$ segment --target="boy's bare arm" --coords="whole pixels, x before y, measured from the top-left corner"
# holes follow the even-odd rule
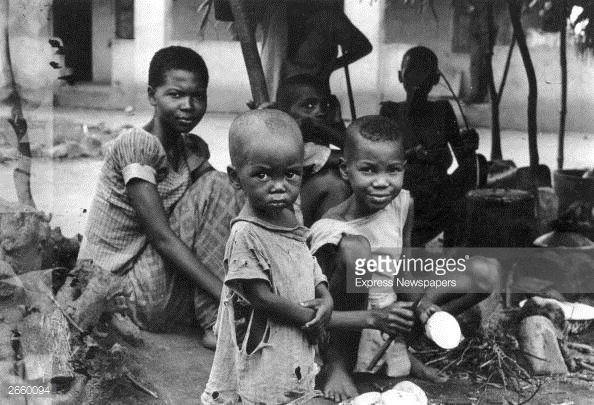
[[[304,135],[304,142],[312,141],[311,142],[321,141],[329,143],[337,147],[343,149],[344,143],[345,133],[339,130],[318,120],[314,120],[306,118],[302,120],[302,121],[300,126]],[[308,134],[314,134],[313,139],[309,139]]]
[[[316,310],[292,302],[287,299],[272,292],[269,284],[263,280],[246,280],[242,282],[244,294],[255,310],[259,310],[263,312],[276,322],[286,324],[302,327],[314,318]]]
[[[174,268],[178,268],[191,278],[198,285],[216,299],[220,299],[222,287],[222,282],[208,270],[204,266],[191,251],[175,234],[171,229],[160,198],[155,185],[149,182],[139,179],[133,179],[125,186],[131,202],[134,208],[140,224],[150,243],[164,259],[172,263]]]
[[[412,196],[411,196],[408,210],[404,226],[403,227],[403,253],[408,253],[408,252],[412,246],[412,232],[414,224],[414,200]]]
[[[372,310],[358,311],[333,311],[328,328],[333,329],[359,330],[366,329],[377,329],[390,335],[410,333],[413,323],[412,302],[399,301],[385,308]]]

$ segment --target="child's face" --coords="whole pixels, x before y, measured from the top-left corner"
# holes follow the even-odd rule
[[[252,141],[246,148],[247,157],[237,172],[238,181],[245,193],[252,207],[257,211],[261,211],[270,214],[278,213],[287,208],[291,208],[298,197],[302,178],[303,154],[303,145],[300,138],[275,136],[271,138],[263,134],[262,138]]]
[[[384,141],[374,142],[357,135],[354,147],[345,157],[341,165],[341,171],[343,178],[349,182],[352,188],[358,211],[364,215],[369,215],[386,207],[401,192],[404,174],[404,157],[402,143],[397,141]]]
[[[185,70],[174,69],[166,72],[164,83],[153,89],[149,87],[149,100],[151,104],[155,109],[154,115],[154,119],[159,121],[164,127],[177,133],[187,133],[197,125],[205,114],[207,102],[207,90],[205,81],[193,72]]]
[[[292,104],[288,112],[300,125],[303,118],[309,118],[315,120],[326,121],[327,119],[330,106],[329,100],[321,94],[314,88],[307,86],[300,86],[296,93],[297,97]]]
[[[421,64],[417,61],[413,61],[409,55],[403,61],[401,70],[399,73],[399,77],[407,94],[426,98],[434,85],[435,77],[435,71]]]

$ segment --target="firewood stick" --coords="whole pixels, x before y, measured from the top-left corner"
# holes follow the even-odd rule
[[[62,307],[58,302],[52,295],[48,294],[49,297],[54,304],[61,312],[64,316],[65,318],[79,333],[84,334],[86,333],[72,318]]]
[[[588,355],[577,355],[573,356],[573,359],[587,362],[587,363],[594,364],[594,356]]]
[[[156,395],[158,394],[143,385],[139,382],[132,376],[130,372],[126,372],[125,377],[131,382],[134,387],[156,399],[160,398]]]
[[[594,347],[591,346],[586,344],[574,342],[567,342],[567,347],[571,349],[573,349],[579,352],[590,355],[594,355]]]
[[[395,339],[396,337],[395,335],[391,335],[383,344],[375,355],[370,362],[368,367],[367,367],[366,371],[371,372],[375,367],[383,355],[385,354],[389,347]]]
[[[387,351],[390,346],[394,341],[397,335],[391,335],[384,343],[377,352],[372,359],[367,367],[366,371],[371,372],[375,367],[381,358]],[[424,296],[419,296],[415,301],[412,306],[413,309],[416,309],[419,305]]]
[[[594,371],[594,365],[591,364],[583,360],[579,359],[576,360],[576,361],[578,365],[585,369],[590,371]]]

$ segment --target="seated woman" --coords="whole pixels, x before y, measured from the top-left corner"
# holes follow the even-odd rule
[[[152,120],[143,127],[127,130],[116,139],[106,156],[93,202],[79,255],[78,280],[91,280],[82,291],[76,292],[69,303],[73,318],[85,329],[93,327],[108,303],[116,301],[139,327],[153,331],[163,331],[180,319],[195,318],[205,331],[203,343],[213,349],[215,342],[212,330],[216,318],[224,274],[223,257],[230,230],[230,222],[240,210],[244,199],[232,187],[226,174],[215,170],[208,162],[208,145],[199,137],[189,133],[205,115],[207,101],[208,71],[202,57],[189,48],[173,46],[159,50],[150,61],[148,98],[154,110]]]
[[[444,246],[454,246],[462,243],[463,231],[461,226],[463,219],[464,196],[467,191],[477,186],[477,157],[475,151],[478,146],[478,137],[475,131],[467,132],[465,139],[461,136],[454,111],[447,100],[435,101],[428,101],[429,91],[439,82],[440,76],[437,57],[429,48],[418,46],[408,50],[403,57],[399,78],[407,94],[406,100],[402,102],[387,102],[383,103],[379,114],[396,120],[405,133],[405,144],[407,164],[404,180],[404,188],[410,191],[415,201],[415,224],[412,235],[412,247],[423,246],[444,231]],[[450,176],[447,172],[453,161],[450,146],[459,165],[458,169]]]

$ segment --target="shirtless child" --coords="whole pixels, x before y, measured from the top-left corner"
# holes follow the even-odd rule
[[[379,114],[395,120],[402,129],[404,135],[403,140],[407,162],[407,168],[404,178],[404,188],[409,190],[415,201],[415,221],[412,233],[412,246],[421,247],[444,231],[444,246],[459,246],[463,241],[463,218],[464,196],[469,190],[477,187],[477,181],[486,181],[477,178],[477,156],[475,152],[478,145],[478,136],[475,131],[463,131],[463,137],[460,132],[454,110],[447,100],[429,101],[428,96],[433,87],[439,83],[440,75],[437,56],[429,48],[418,46],[410,49],[403,56],[399,78],[406,92],[406,100],[398,103],[388,101],[383,103]],[[448,175],[448,169],[453,161],[450,146],[459,166],[452,175]],[[484,157],[478,156],[482,166],[485,164]],[[479,172],[484,172],[483,167],[479,167]]]

